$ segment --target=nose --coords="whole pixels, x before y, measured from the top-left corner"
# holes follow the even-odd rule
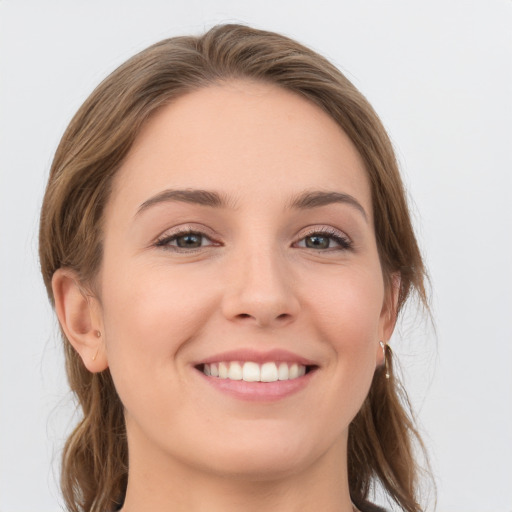
[[[226,287],[222,302],[222,311],[227,320],[263,327],[279,327],[293,322],[297,316],[300,308],[300,304],[295,292],[294,281],[290,266],[283,256],[268,247],[264,250],[250,250],[234,255],[229,263],[226,278]]]

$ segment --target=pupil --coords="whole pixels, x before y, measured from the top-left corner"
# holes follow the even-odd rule
[[[188,235],[184,235],[177,238],[177,243],[178,247],[184,247],[188,248],[193,247],[191,248],[200,247],[201,245],[202,239],[201,235],[193,234],[186,234]]]
[[[314,248],[316,249],[320,248],[324,249],[329,247],[329,238],[327,237],[317,235],[313,235],[306,238],[306,247],[310,248]]]

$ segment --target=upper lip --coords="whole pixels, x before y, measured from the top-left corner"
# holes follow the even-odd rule
[[[252,349],[243,349],[241,348],[220,353],[210,356],[193,363],[196,366],[202,364],[207,364],[232,361],[248,362],[248,361],[260,364],[267,362],[282,362],[295,363],[306,366],[315,366],[318,364],[313,361],[289,351],[281,349],[276,349],[264,351],[260,351]]]

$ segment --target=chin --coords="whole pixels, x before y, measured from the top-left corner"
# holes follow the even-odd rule
[[[307,467],[308,463],[304,454],[289,454],[284,458],[271,452],[262,454],[247,453],[239,455],[235,457],[228,455],[216,461],[215,467],[209,469],[216,474],[227,478],[241,481],[264,482],[282,480],[300,472]]]
[[[327,447],[319,443],[312,443],[311,433],[305,432],[303,436],[294,435],[290,432],[277,432],[273,429],[261,429],[258,434],[236,437],[221,443],[220,447],[209,454],[208,460],[203,462],[208,465],[208,471],[227,478],[251,481],[273,481],[286,478],[299,473],[309,467],[325,453]]]

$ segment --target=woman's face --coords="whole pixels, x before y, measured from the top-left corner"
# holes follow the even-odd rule
[[[99,307],[98,325],[104,336],[108,365],[125,409],[131,466],[153,471],[156,467],[185,468],[225,475],[276,476],[302,471],[322,461],[339,461],[345,454],[348,427],[368,392],[376,365],[383,361],[379,340],[389,338],[393,321],[386,308],[383,278],[375,240],[370,188],[362,160],[346,135],[328,115],[301,97],[269,85],[237,81],[192,92],[162,109],[146,124],[118,174],[104,217],[104,258],[98,279]]]

